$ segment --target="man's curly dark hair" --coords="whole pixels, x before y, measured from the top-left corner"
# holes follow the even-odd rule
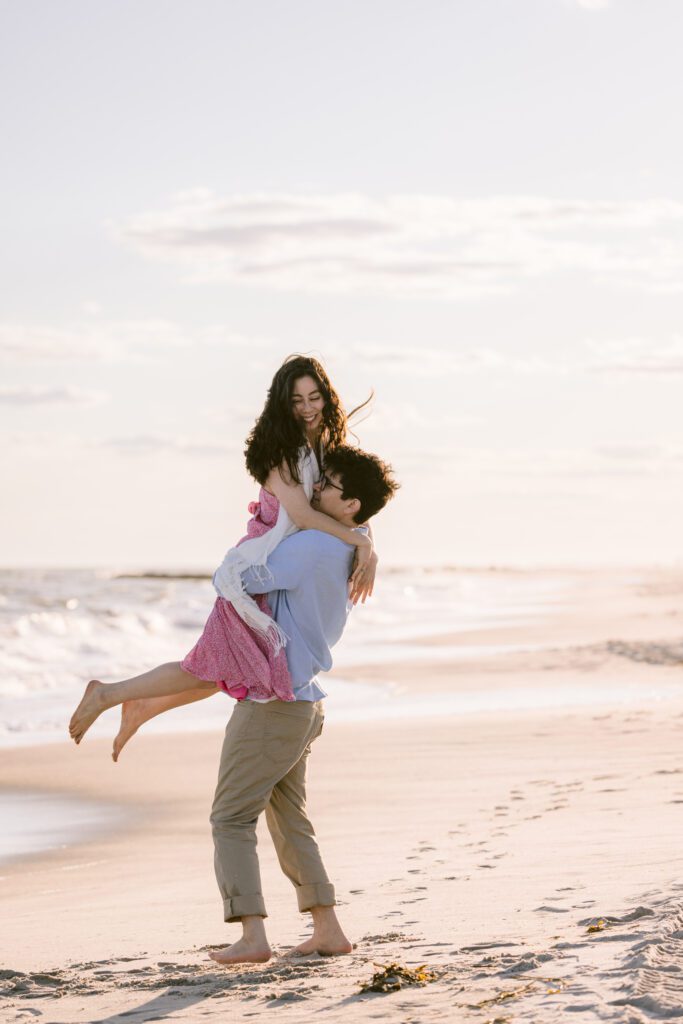
[[[394,479],[392,467],[373,454],[348,446],[339,446],[325,454],[325,472],[338,474],[343,489],[341,496],[344,500],[355,498],[360,501],[360,507],[353,520],[359,524],[364,523],[383,508],[399,488],[400,484]]]

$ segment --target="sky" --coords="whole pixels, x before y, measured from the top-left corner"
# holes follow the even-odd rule
[[[347,0],[342,4],[312,0],[59,0],[0,1],[3,242],[0,262],[0,470],[3,482],[0,566],[212,570],[242,533],[256,486],[244,469],[243,444],[281,359],[295,351],[321,358],[348,409],[375,392],[371,414],[355,429],[360,445],[391,462],[402,488],[374,525],[380,566],[683,565],[683,202],[680,47],[683,7],[678,0]]]

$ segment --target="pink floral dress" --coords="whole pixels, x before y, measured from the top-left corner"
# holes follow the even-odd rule
[[[201,679],[215,682],[224,692],[238,700],[244,700],[247,696],[258,699],[276,698],[283,701],[295,701],[284,649],[274,653],[270,644],[247,626],[229,601],[219,595],[206,622],[203,633],[193,648],[180,664],[184,670]],[[276,524],[279,511],[279,501],[261,487],[258,502],[251,502],[248,507],[252,517],[247,526],[247,534],[238,543],[265,534]],[[264,595],[257,595],[255,599],[261,610],[273,617]]]

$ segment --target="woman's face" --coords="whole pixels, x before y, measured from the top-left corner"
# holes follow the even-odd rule
[[[294,381],[291,398],[291,405],[294,418],[303,425],[307,435],[311,437],[315,436],[323,424],[323,411],[325,404],[325,400],[316,380],[310,376],[304,376]]]

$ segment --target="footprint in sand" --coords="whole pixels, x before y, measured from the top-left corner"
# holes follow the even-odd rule
[[[641,919],[645,917],[650,917],[655,916],[655,911],[648,907],[638,906],[635,910],[620,917],[605,914],[597,918],[592,918],[582,919],[577,922],[579,926],[589,926],[594,924],[600,919],[608,925],[630,923]]]
[[[386,943],[402,941],[414,938],[414,936],[410,936],[405,933],[398,931],[393,931],[380,934],[366,934],[360,939],[358,945],[364,945],[369,944],[374,945],[380,943]]]
[[[511,947],[518,946],[518,943],[510,942],[493,942],[489,943],[480,943],[468,946],[461,947],[459,951],[460,953],[469,952],[477,953],[485,950],[503,947]]]

